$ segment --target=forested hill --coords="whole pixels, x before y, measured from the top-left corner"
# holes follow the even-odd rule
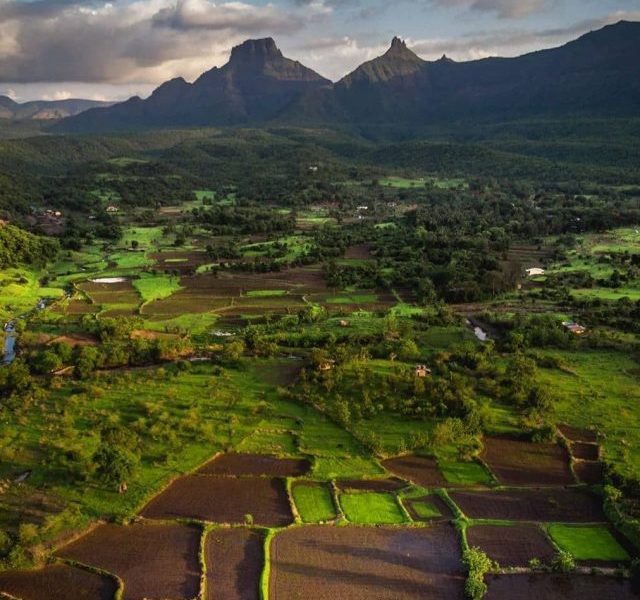
[[[621,22],[583,36],[561,47],[532,53],[514,58],[492,58],[458,63],[444,56],[438,61],[424,61],[396,37],[385,55],[364,64],[335,84],[297,62],[284,57],[272,39],[251,40],[234,49],[228,65],[210,70],[192,84],[179,78],[163,84],[147,99],[136,98],[108,108],[94,109],[64,120],[55,126],[57,132],[88,133],[188,126],[261,125],[277,122],[305,126],[387,126],[417,128],[436,123],[451,123],[462,119],[474,122],[573,116],[590,117],[637,116],[640,109],[640,22]]]
[[[56,257],[60,245],[57,240],[47,238],[34,235],[8,223],[0,221],[0,268],[12,267],[21,264],[41,264]]]

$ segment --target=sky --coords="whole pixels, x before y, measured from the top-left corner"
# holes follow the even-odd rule
[[[123,100],[133,95],[146,96],[163,81],[179,76],[191,81],[211,67],[224,65],[232,47],[249,38],[273,37],[284,54],[336,81],[363,62],[383,53],[397,34],[420,56],[429,60],[446,55],[461,62],[490,56],[514,56],[535,50],[561,45],[587,32],[623,19],[640,21],[640,0],[193,0],[0,0],[0,92],[20,102],[36,99],[62,99],[77,97],[105,100]]]

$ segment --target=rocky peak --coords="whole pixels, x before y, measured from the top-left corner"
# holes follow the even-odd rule
[[[263,38],[265,39],[248,40],[232,49],[230,63],[244,62],[263,61],[272,58],[283,58],[282,52],[278,48],[275,42],[272,38]]]

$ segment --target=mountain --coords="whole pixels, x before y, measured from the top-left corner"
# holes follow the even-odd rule
[[[94,110],[64,122],[59,129],[65,131],[101,131],[161,127],[223,125],[233,125],[265,122],[279,115],[299,96],[309,91],[332,85],[330,81],[299,63],[284,57],[272,38],[249,40],[233,49],[228,63],[221,68],[216,67],[201,75],[194,83],[188,83],[180,77],[160,85],[146,101],[135,97],[124,103],[106,109]]]
[[[445,57],[435,61],[423,61],[396,37],[386,54],[364,64],[335,84],[300,64],[283,57],[272,39],[251,40],[233,49],[228,65],[208,71],[192,84],[177,78],[162,85],[147,99],[133,98],[125,103],[104,109],[95,109],[65,120],[55,127],[59,132],[84,132],[163,127],[281,123],[302,125],[343,126],[389,125],[416,128],[434,123],[471,120],[500,120],[554,116],[639,116],[640,107],[640,23],[622,21],[586,35],[561,47],[532,53],[514,58],[494,58],[458,63]]]
[[[56,101],[33,101],[20,104],[6,96],[0,96],[0,118],[6,119],[23,120],[48,120],[61,119],[73,116],[92,108],[110,106],[114,103],[89,100],[77,99],[72,99]]]

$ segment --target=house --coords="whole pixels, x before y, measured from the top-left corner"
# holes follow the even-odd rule
[[[429,369],[426,365],[420,364],[415,366],[415,376],[419,378],[426,378],[426,377],[431,375],[432,372],[430,368]]]
[[[115,213],[119,212],[119,208],[113,205],[110,205],[106,207],[106,212],[109,213]]]
[[[332,370],[335,364],[335,360],[325,360],[320,363],[319,367],[318,367],[320,371],[325,372]]]
[[[587,332],[587,328],[583,326],[572,321],[563,322],[563,325],[567,330],[576,335],[582,335]]]
[[[339,324],[341,328],[346,328],[350,326],[350,322],[347,320],[340,320]]]
[[[530,277],[542,276],[546,273],[545,269],[544,269],[536,267],[532,268],[526,269],[527,275]]]

